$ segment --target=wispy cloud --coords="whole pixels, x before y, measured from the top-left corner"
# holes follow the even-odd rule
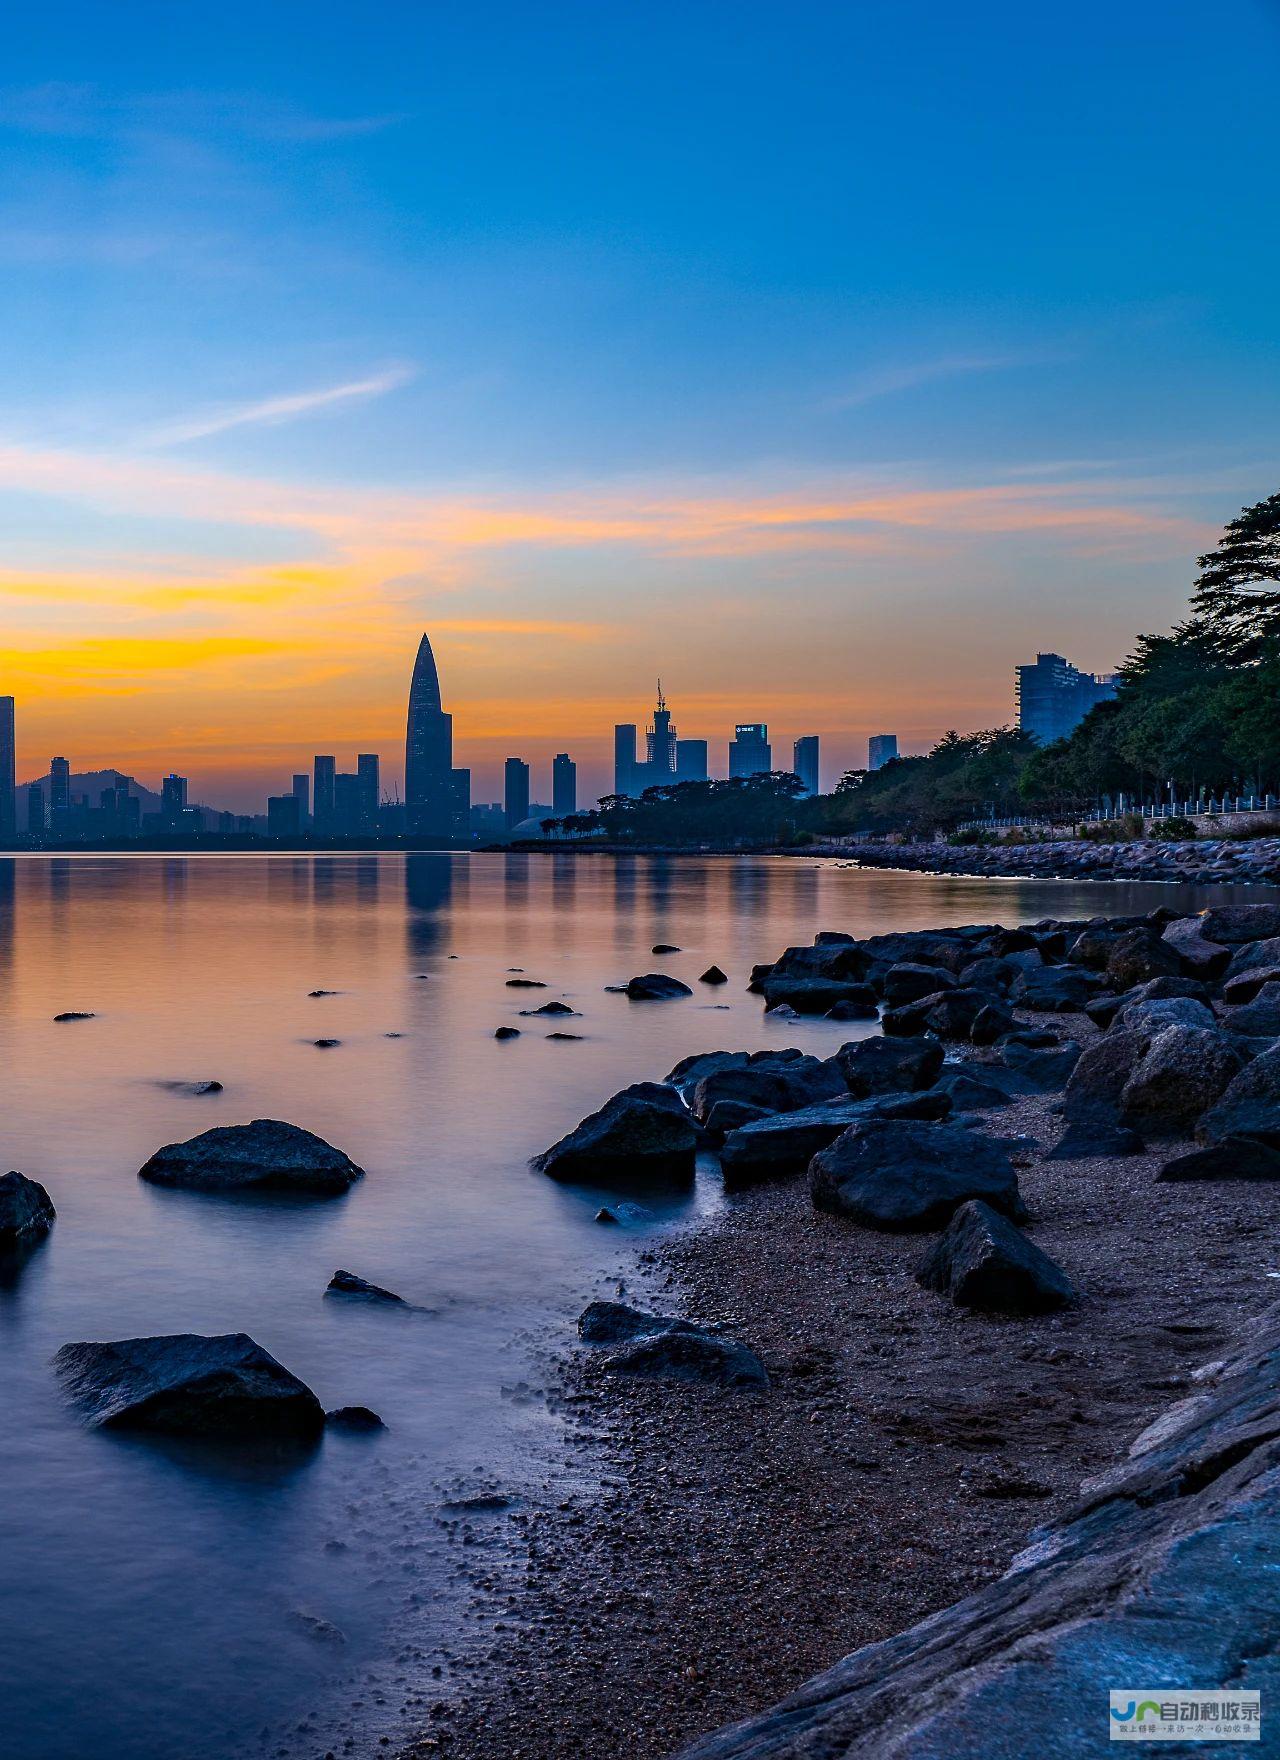
[[[1065,357],[1053,352],[1008,351],[948,354],[921,361],[886,365],[871,369],[856,378],[850,385],[827,400],[830,409],[851,409],[883,397],[911,390],[939,380],[1009,370],[1025,366],[1047,364]]]
[[[412,367],[398,366],[366,378],[303,392],[281,395],[245,404],[223,406],[160,426],[142,437],[144,444],[161,447],[186,443],[243,427],[280,425],[337,405],[367,401],[387,394],[408,384],[415,377]]]
[[[198,90],[143,93],[116,92],[88,82],[50,81],[35,86],[0,88],[0,129],[55,138],[104,138],[119,135],[134,138],[147,131],[161,130],[183,135],[215,134],[302,145],[330,143],[377,133],[403,120],[399,113],[349,116],[318,116],[282,100],[256,93]]]

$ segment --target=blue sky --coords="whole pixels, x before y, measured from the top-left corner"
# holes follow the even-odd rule
[[[250,803],[312,749],[377,744],[392,771],[417,628],[430,627],[479,794],[510,751],[543,761],[570,743],[599,784],[613,719],[643,712],[659,666],[687,731],[720,739],[735,718],[769,718],[781,739],[821,731],[833,776],[886,721],[918,746],[946,728],[1008,719],[1012,665],[1040,644],[1100,668],[1180,613],[1198,552],[1238,506],[1276,488],[1276,5],[1219,5],[469,6],[49,6],[5,24],[0,97],[0,577],[32,774],[52,749],[148,769],[180,760],[199,787]]]

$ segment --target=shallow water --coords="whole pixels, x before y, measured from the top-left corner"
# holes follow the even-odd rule
[[[435,1515],[441,1499],[498,1487],[537,1498],[561,1471],[558,1419],[537,1390],[540,1347],[571,1334],[572,1316],[645,1232],[717,1203],[713,1169],[690,1199],[614,1231],[593,1222],[602,1194],[562,1189],[529,1171],[526,1161],[624,1083],[659,1076],[689,1051],[791,1044],[827,1051],[863,1028],[767,1020],[744,986],[749,966],[826,927],[857,933],[975,921],[1018,921],[1275,896],[1264,889],[939,878],[783,860],[424,855],[335,857],[23,858],[0,862],[0,1161],[45,1183],[59,1211],[52,1238],[22,1265],[0,1268],[0,1700],[9,1760],[228,1760],[229,1755],[354,1753],[418,1715],[414,1693],[467,1627],[466,1591]],[[48,1359],[67,1340],[247,1330],[332,1405],[372,1405],[390,1427],[376,1438],[331,1436],[309,1455],[226,1454],[86,1432],[63,1404]],[[309,1204],[231,1201],[162,1191],[137,1181],[136,1170],[160,1144],[254,1116],[284,1117],[335,1141],[369,1172],[346,1198]],[[433,1310],[406,1315],[323,1296],[340,1265]],[[637,1005],[603,987],[656,968],[693,983],[690,1001]],[[563,993],[583,1018],[543,1023],[517,1014]],[[212,1077],[225,1084],[218,1096],[190,1097],[163,1084]],[[546,991],[506,989],[512,966],[549,984]],[[712,991],[695,979],[714,960],[734,981]],[[521,1039],[495,1043],[497,1025],[520,1024]],[[93,1020],[54,1024],[67,1009],[93,1010]],[[682,953],[652,957],[655,941],[679,942]],[[548,1041],[553,1027],[583,1034],[580,1042]]]

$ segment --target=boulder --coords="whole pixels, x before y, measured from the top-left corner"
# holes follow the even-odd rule
[[[883,977],[882,992],[885,1002],[891,1006],[899,1006],[956,987],[956,979],[947,972],[937,967],[903,962],[890,967]]]
[[[1165,1409],[1113,1469],[1085,1486],[1074,1505],[1039,1531],[1004,1573],[910,1629],[860,1648],[773,1704],[684,1748],[681,1760],[996,1760],[1093,1760],[1109,1751],[1106,1687],[1154,1688],[1157,1699],[1182,1698],[1199,1682],[1262,1688],[1263,1715],[1276,1668],[1270,1635],[1280,1623],[1276,1466],[1280,1388],[1280,1321],[1273,1309],[1251,1326],[1243,1344],[1197,1374],[1194,1394]]]
[[[1011,1012],[998,1004],[988,1004],[981,1008],[975,1017],[969,1035],[971,1043],[980,1046],[991,1045],[1016,1028],[1015,1018]]]
[[[1025,1045],[1014,1038],[1001,1046],[1000,1055],[1003,1065],[1020,1076],[1029,1089],[1039,1092],[1056,1092],[1064,1088],[1072,1075],[1081,1055],[1081,1046],[1073,1040],[1043,1048]]]
[[[1062,1135],[1043,1158],[1048,1161],[1115,1158],[1145,1153],[1145,1146],[1140,1136],[1133,1129],[1095,1117],[1085,1117],[1068,1123]]]
[[[1118,939],[1111,950],[1105,969],[1106,982],[1114,989],[1123,990],[1163,976],[1180,975],[1183,969],[1178,953],[1150,928],[1129,931]]]
[[[788,1006],[800,1014],[825,1014],[841,1003],[874,1003],[874,994],[863,981],[822,976],[818,974],[790,973],[772,974],[761,981],[759,988],[769,1010]]]
[[[1280,1038],[1280,982],[1267,982],[1248,1004],[1228,1010],[1221,1023],[1225,1030],[1240,1037]]]
[[[711,1138],[721,1141],[732,1132],[758,1120],[776,1117],[775,1112],[770,1108],[734,1099],[720,1099],[713,1104],[705,1120],[705,1129]]]
[[[520,1030],[511,1026],[500,1026],[495,1031],[493,1036],[495,1040],[502,1041],[518,1038],[521,1034]]]
[[[510,978],[505,981],[506,987],[527,989],[546,988],[546,982],[523,977]]]
[[[1201,1117],[1196,1133],[1201,1142],[1208,1144],[1218,1143],[1228,1138],[1243,1138],[1261,1142],[1280,1149],[1280,1049],[1279,1045],[1254,1058],[1232,1080],[1219,1100]]]
[[[651,945],[651,953],[656,956],[659,956],[681,952],[679,945],[662,942]]]
[[[326,1294],[376,1303],[390,1304],[405,1307],[409,1305],[402,1297],[343,1269],[339,1269],[334,1272],[326,1289]]]
[[[345,1154],[314,1134],[284,1121],[259,1119],[243,1125],[214,1127],[188,1140],[163,1147],[140,1168],[140,1177],[154,1184],[202,1192],[235,1193],[260,1189],[319,1196],[340,1195],[364,1174]]]
[[[956,988],[949,991],[941,991],[910,1003],[886,1010],[882,1018],[882,1031],[892,1036],[915,1036],[927,1031],[945,1039],[968,1039],[975,1023],[991,999],[984,991]]]
[[[353,1433],[372,1433],[386,1428],[384,1421],[367,1406],[344,1406],[325,1413],[326,1426]]]
[[[1280,1149],[1258,1140],[1228,1137],[1213,1145],[1184,1153],[1167,1160],[1158,1171],[1157,1178],[1163,1181],[1280,1181]]]
[[[618,1094],[532,1162],[535,1169],[560,1182],[604,1186],[620,1184],[686,1186],[694,1179],[697,1139],[692,1120],[648,1099]]]
[[[1243,1057],[1227,1036],[1216,1029],[1195,1026],[1173,1025],[1157,1033],[1128,1078],[1119,1098],[1122,1120],[1149,1136],[1174,1136],[1188,1133],[1202,1114],[1218,1100],[1243,1065]],[[1152,1008],[1178,1004],[1145,1004]]]
[[[1262,904],[1222,906],[1212,908],[1203,913],[1200,919],[1202,935],[1210,941],[1235,947],[1245,943],[1280,937],[1280,904]]]
[[[957,1305],[982,1312],[1025,1315],[1053,1312],[1076,1299],[1072,1284],[1061,1268],[1002,1215],[980,1200],[971,1200],[960,1207],[917,1271],[917,1280],[926,1287],[950,1296]]]
[[[1231,955],[1229,949],[1208,938],[1204,932],[1202,918],[1181,918],[1167,924],[1161,938],[1176,954],[1183,972],[1192,977],[1211,981],[1219,977],[1227,967]]]
[[[749,1060],[749,1053],[716,1051],[702,1054],[694,1054],[681,1059],[666,1076],[665,1082],[686,1097],[690,1096],[704,1075],[725,1068],[745,1067]]]
[[[700,975],[699,981],[709,985],[719,985],[729,982],[728,977],[718,965],[713,964]]]
[[[55,1356],[54,1365],[68,1392],[94,1426],[139,1429],[167,1434],[219,1438],[263,1436],[305,1438],[315,1437],[324,1424],[324,1411],[313,1392],[245,1333],[210,1336],[188,1334],[65,1344]]]
[[[761,1060],[742,1067],[725,1069],[707,1074],[697,1085],[689,1106],[694,1116],[705,1122],[717,1104],[725,1100],[741,1101],[774,1112],[787,1112],[831,1098],[844,1097],[848,1091],[842,1069],[836,1059],[820,1060],[810,1056],[775,1063]]]
[[[1153,1036],[1148,1030],[1136,1029],[1111,1030],[1084,1047],[1064,1090],[1063,1111],[1069,1121],[1096,1118],[1119,1122],[1121,1095],[1132,1073],[1145,1054]]]
[[[833,1142],[852,1125],[874,1117],[909,1118],[937,1121],[948,1116],[952,1109],[952,1097],[933,1088],[920,1093],[885,1094],[860,1100],[833,1101],[745,1124],[727,1135],[721,1153],[722,1175],[726,1191],[737,1191],[803,1171],[817,1152]]]
[[[1280,982],[1280,963],[1256,966],[1227,976],[1223,983],[1222,994],[1225,1002],[1232,1005],[1248,1004],[1269,984]]]
[[[44,1186],[15,1170],[0,1176],[0,1252],[32,1245],[48,1234],[56,1217],[55,1209]]]
[[[647,1336],[673,1331],[696,1332],[702,1330],[685,1319],[653,1315],[616,1301],[596,1300],[589,1304],[578,1318],[577,1327],[579,1337],[586,1343],[594,1345],[611,1345]]]
[[[873,1037],[847,1043],[835,1054],[849,1091],[856,1099],[892,1092],[924,1090],[935,1082],[943,1067],[944,1051],[935,1040],[923,1038],[893,1039]]]
[[[978,1197],[1016,1219],[1023,1214],[1016,1173],[1005,1149],[991,1140],[951,1125],[880,1119],[855,1125],[814,1158],[809,1169],[811,1194],[815,1207],[879,1229],[910,1231],[942,1227],[962,1203]]]
[[[865,958],[887,966],[905,962],[915,964],[936,966],[956,976],[973,958],[973,943],[971,938],[960,933],[944,933],[932,930],[890,932],[866,938],[859,945]]]
[[[522,1017],[555,1016],[574,1016],[578,1013],[569,1004],[562,1001],[553,1000],[533,1009],[519,1011]]]
[[[1228,981],[1250,971],[1266,967],[1274,968],[1280,965],[1280,936],[1241,944],[1234,948],[1224,950],[1230,957],[1224,976]]]
[[[729,1388],[768,1388],[768,1376],[760,1357],[740,1343],[694,1330],[661,1332],[640,1337],[611,1352],[602,1360],[602,1368],[610,1374],[693,1382]]]
[[[1011,990],[1011,999],[1017,1007],[1033,1012],[1080,1012],[1098,987],[1098,980],[1085,970],[1074,966],[1040,968],[1022,973]]]
[[[975,960],[963,968],[959,976],[959,981],[962,986],[982,989],[1003,994],[1018,976],[1023,968],[1017,961],[988,955]]]
[[[991,1110],[1008,1106],[1012,1097],[1007,1091],[984,1079],[985,1066],[976,1064],[965,1066],[947,1066],[931,1093],[944,1093],[949,1099],[953,1110],[958,1112]]]
[[[93,1019],[97,1017],[93,1011],[73,1010],[67,1010],[56,1014],[53,1018],[55,1023],[66,1023]]]
[[[1202,1002],[1191,998],[1161,998],[1130,1003],[1119,1011],[1110,1030],[1135,1029],[1157,1034],[1173,1026],[1213,1031],[1218,1025],[1212,1009]]]
[[[831,1006],[826,1012],[826,1018],[838,1022],[861,1020],[873,1020],[878,1017],[879,1011],[873,992],[866,986],[850,987],[861,991],[865,990],[865,994],[847,994]]]
[[[625,987],[625,993],[632,1000],[665,1000],[691,996],[691,988],[679,980],[666,974],[650,973],[631,978]]]

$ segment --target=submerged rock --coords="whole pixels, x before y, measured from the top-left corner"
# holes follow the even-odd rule
[[[510,978],[505,981],[506,987],[530,989],[547,987],[545,982],[524,977]]]
[[[56,1217],[55,1208],[44,1187],[16,1170],[0,1175],[0,1251],[32,1245],[47,1235]]]
[[[619,1094],[531,1163],[536,1169],[559,1181],[592,1185],[643,1184],[686,1186],[694,1179],[697,1138],[692,1120],[650,1100]]]
[[[856,1100],[851,1097],[747,1122],[727,1134],[721,1153],[721,1170],[726,1191],[739,1191],[755,1185],[803,1171],[817,1152],[827,1147],[854,1124],[878,1117],[905,1118],[934,1121],[944,1118],[953,1110],[951,1096],[936,1089],[918,1093],[892,1093]]]
[[[339,1269],[334,1272],[326,1289],[326,1294],[408,1307],[403,1297],[343,1269]]]
[[[700,982],[711,985],[719,985],[729,982],[728,977],[718,965],[713,964],[700,975]]]
[[[386,1428],[385,1422],[368,1407],[356,1405],[337,1408],[325,1414],[326,1424],[331,1427],[355,1433],[366,1433],[375,1432]]]
[[[85,1011],[69,1010],[60,1012],[53,1017],[55,1023],[65,1023],[97,1018],[93,1011]]]
[[[495,1040],[502,1041],[517,1038],[521,1035],[520,1030],[511,1026],[500,1026],[495,1031],[493,1036]]]
[[[661,942],[654,944],[651,948],[651,954],[659,956],[680,952],[681,948],[677,945]]]
[[[580,1338],[587,1344],[613,1344],[645,1336],[674,1331],[697,1332],[702,1330],[685,1319],[650,1314],[624,1303],[606,1300],[595,1300],[588,1304],[578,1319],[577,1328]]]
[[[1061,1268],[1008,1220],[979,1199],[962,1204],[917,1271],[917,1280],[926,1287],[948,1295],[957,1305],[983,1312],[1022,1315],[1052,1312],[1076,1299],[1072,1284]]]
[[[601,1364],[608,1373],[706,1383],[729,1388],[767,1388],[768,1375],[759,1357],[743,1344],[694,1330],[672,1330],[642,1336],[610,1353]]]
[[[224,1092],[224,1084],[216,1079],[204,1080],[179,1080],[163,1080],[159,1085],[171,1092],[198,1097]]]
[[[208,1336],[189,1334],[66,1344],[54,1358],[55,1367],[69,1393],[94,1426],[139,1429],[168,1434],[210,1437],[279,1436],[313,1438],[324,1425],[324,1412],[313,1392],[245,1333]]]
[[[691,988],[679,980],[666,974],[651,973],[633,977],[625,987],[625,992],[631,1000],[664,1000],[692,996]]]
[[[574,1016],[578,1013],[569,1004],[559,1001],[550,1001],[534,1009],[519,1011],[523,1017],[550,1016]]]
[[[140,1170],[140,1177],[154,1184],[204,1192],[236,1192],[261,1189],[329,1196],[343,1193],[364,1174],[344,1153],[309,1131],[283,1121],[260,1119],[244,1125],[214,1127],[186,1141],[161,1147]]]
[[[1003,1145],[953,1125],[881,1119],[855,1125],[813,1158],[809,1171],[811,1194],[815,1207],[878,1229],[901,1231],[926,1230],[944,1226],[961,1203],[978,1197],[1018,1220],[1023,1214],[1016,1173]]]

